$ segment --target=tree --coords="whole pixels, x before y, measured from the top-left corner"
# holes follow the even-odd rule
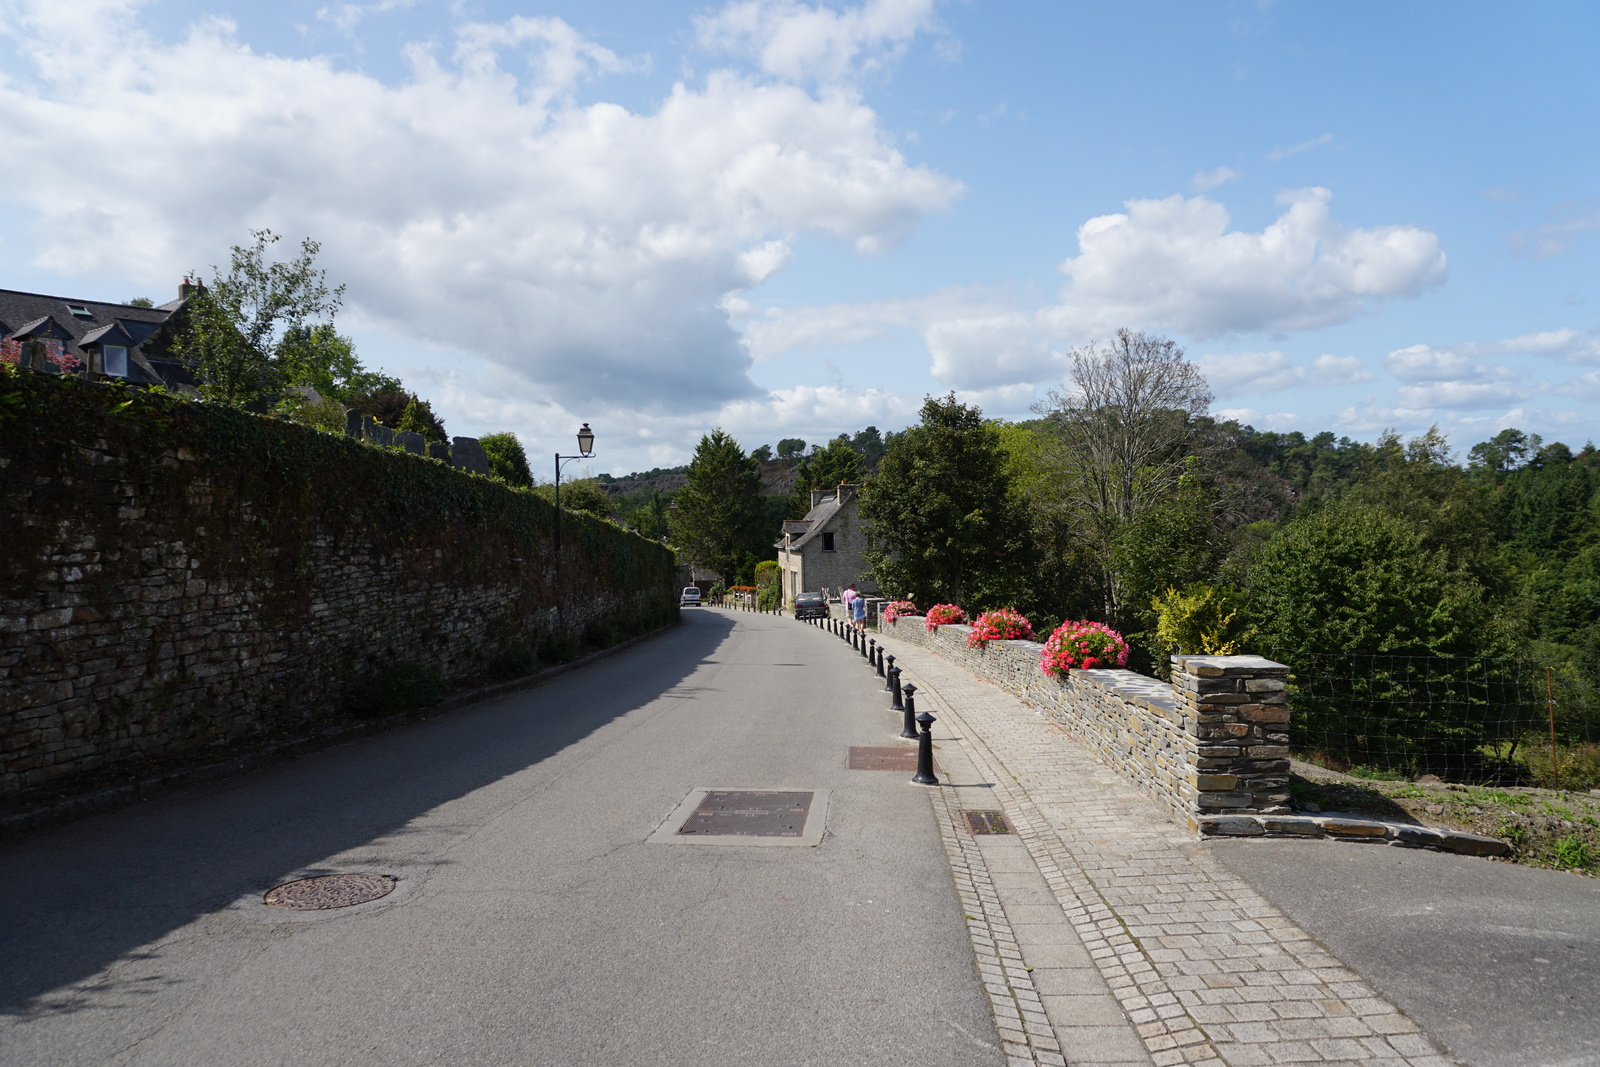
[[[849,444],[861,457],[863,465],[869,469],[875,469],[880,462],[887,448],[887,444],[877,428],[870,425],[852,437]]]
[[[409,425],[423,427],[412,431],[421,433],[429,440],[443,443],[447,441],[444,423],[433,413],[430,403],[403,389],[397,388],[383,390],[355,397],[349,402],[353,408],[365,415],[369,415],[382,425],[397,430],[402,429],[402,423],[409,421]]]
[[[773,451],[771,446],[764,444],[750,453],[750,458],[759,463],[763,463],[770,462],[773,457]]]
[[[741,573],[752,571],[757,558],[769,555],[777,535],[767,521],[759,465],[747,456],[732,437],[719,428],[702,437],[686,473],[686,484],[676,497],[680,509],[671,531],[676,544],[695,562],[730,580]]]
[[[804,494],[813,489],[831,489],[842,483],[859,483],[862,473],[862,462],[860,456],[847,441],[836,439],[821,451],[807,457],[801,461],[796,475],[795,488],[797,493]]]
[[[479,437],[479,443],[488,459],[492,474],[513,486],[526,487],[532,485],[532,476],[523,446],[515,434],[510,432],[498,432]]]
[[[1248,611],[1266,648],[1286,652],[1440,655],[1483,655],[1493,651],[1495,632],[1492,610],[1482,587],[1467,570],[1452,567],[1444,549],[1426,549],[1423,534],[1403,519],[1368,505],[1343,503],[1298,519],[1280,529],[1261,550],[1249,574]]]
[[[1506,428],[1489,441],[1474,445],[1469,454],[1469,468],[1476,472],[1486,472],[1497,481],[1502,481],[1505,475],[1523,466],[1541,450],[1542,440],[1538,434],[1527,434],[1515,428]]]
[[[792,438],[780,440],[777,447],[778,457],[788,462],[794,462],[804,455],[807,445],[803,439]]]
[[[1074,393],[1053,392],[1038,407],[1052,440],[1042,464],[1050,476],[1050,495],[1036,499],[1040,506],[1066,514],[1099,566],[1106,620],[1121,626],[1128,624],[1128,596],[1114,569],[1113,554],[1123,527],[1159,505],[1177,486],[1186,472],[1193,473],[1186,459],[1205,445],[1197,433],[1197,421],[1206,414],[1212,396],[1200,371],[1172,340],[1122,329],[1107,344],[1080,346],[1071,352]]]
[[[874,576],[883,590],[924,603],[945,601],[963,604],[970,610],[1013,605],[1025,595],[1034,562],[1026,503],[1013,492],[998,431],[983,421],[980,409],[959,403],[953,394],[924,400],[920,423],[894,438],[877,473],[862,490],[861,513],[872,525],[873,550],[868,553]]]
[[[612,514],[612,500],[609,492],[595,479],[583,479],[563,483],[560,488],[560,505],[563,511],[586,513],[602,519],[609,519]],[[542,498],[554,504],[556,494],[554,483],[545,483],[538,486],[535,491]]]
[[[225,276],[214,266],[215,278],[191,297],[185,308],[186,321],[173,345],[177,354],[198,367],[203,397],[235,404],[258,403],[278,395],[311,348],[295,340],[307,337],[302,331],[321,324],[331,330],[334,317],[342,303],[343,286],[329,290],[324,272],[314,266],[321,245],[308,238],[302,241],[299,254],[288,262],[269,262],[267,250],[281,239],[271,230],[250,231],[254,242],[250,247],[232,246],[231,267]],[[335,351],[326,345],[318,351]]]
[[[355,355],[351,339],[336,332],[330,322],[312,326],[300,325],[287,330],[277,350],[284,384],[288,386],[310,386],[322,396],[348,404],[357,397],[377,392],[401,390],[400,380],[382,373],[367,370]]]

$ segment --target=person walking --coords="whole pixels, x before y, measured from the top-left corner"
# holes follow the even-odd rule
[[[850,615],[853,625],[858,632],[864,634],[866,629],[866,601],[864,597],[858,594],[852,600],[850,606]]]

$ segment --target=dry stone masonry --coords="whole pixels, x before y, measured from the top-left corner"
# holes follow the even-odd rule
[[[1266,816],[1288,813],[1288,667],[1256,656],[1174,656],[1171,685],[1121,668],[1074,671],[1061,680],[1040,670],[1041,644],[1030,641],[992,641],[980,649],[967,646],[968,625],[947,625],[927,633],[921,616],[904,616],[885,626],[885,632],[935,652],[1037,706],[1093,750],[1104,761],[1165,806],[1191,830],[1204,830],[1218,814]]]
[[[589,517],[564,516],[561,589],[555,586],[554,511],[545,501],[472,474],[483,452],[459,437],[450,459],[375,449],[344,437],[237,411],[27,375],[0,379],[0,444],[0,802],[21,803],[41,789],[66,790],[81,775],[206,758],[217,746],[300,730],[337,716],[350,687],[411,666],[433,671],[446,682],[480,677],[501,657],[593,638],[598,643],[661,624],[675,614],[672,557],[665,547]]]

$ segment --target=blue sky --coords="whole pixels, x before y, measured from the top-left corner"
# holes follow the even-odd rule
[[[0,286],[98,299],[167,298],[186,269],[207,271],[255,226],[320,240],[330,277],[349,285],[343,326],[367,362],[398,374],[436,404],[454,434],[515,429],[535,454],[563,447],[580,420],[601,436],[595,469],[621,472],[683,461],[703,431],[721,424],[747,445],[907,425],[924,395],[954,389],[997,417],[1022,418],[1047,390],[1069,388],[1067,352],[1125,325],[1174,337],[1207,372],[1219,411],[1262,428],[1334,431],[1362,439],[1441,426],[1461,451],[1511,424],[1577,445],[1593,437],[1600,391],[1600,93],[1592,71],[1600,12],[1593,4],[993,4],[904,0],[829,5],[753,0],[724,3],[243,3],[226,0],[0,0],[0,135],[12,149],[0,182]]]

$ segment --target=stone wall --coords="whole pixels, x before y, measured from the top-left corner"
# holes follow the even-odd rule
[[[673,562],[667,548],[590,517],[565,514],[559,584],[553,545],[555,510],[539,498],[428,457],[384,450],[272,418],[82,382],[0,373],[0,702],[0,800],[67,786],[80,775],[203,757],[208,749],[337,717],[350,689],[405,667],[434,671],[445,681],[477,679],[506,653],[564,653],[664,624],[677,614]]]
[[[1031,703],[1091,748],[1107,764],[1163,804],[1191,829],[1200,829],[1203,818],[1223,814],[1265,815],[1287,812],[1288,738],[1287,667],[1258,657],[1174,656],[1172,684],[1119,668],[1073,671],[1063,680],[1040,670],[1041,643],[1031,641],[993,641],[978,649],[967,646],[968,625],[946,625],[928,633],[922,616],[903,616],[881,627],[883,634],[928,649]]]

